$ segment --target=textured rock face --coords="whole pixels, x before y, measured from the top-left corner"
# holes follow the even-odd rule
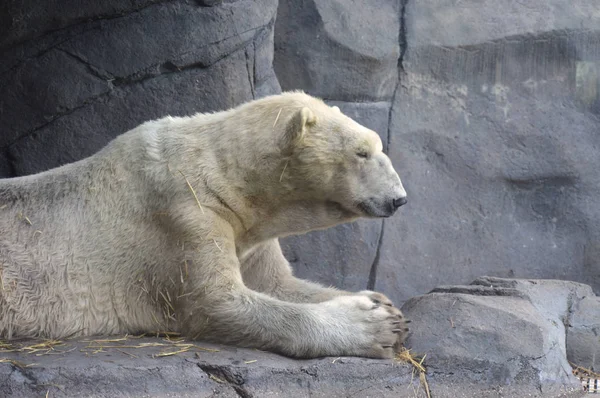
[[[568,386],[576,390],[580,383],[573,375],[568,360],[578,364],[582,357],[569,355],[567,361],[567,353],[589,353],[594,346],[581,339],[567,339],[574,327],[578,330],[591,330],[597,323],[597,312],[589,313],[589,303],[598,299],[587,285],[555,280],[520,280],[485,277],[476,280],[469,286],[445,286],[434,289],[431,293],[413,298],[406,302],[402,309],[409,318],[413,319],[412,333],[406,344],[414,351],[427,356],[428,371],[437,382],[460,383],[494,386],[513,385],[523,386],[523,397],[530,391],[544,395],[552,395]],[[585,312],[588,316],[584,318],[579,311]]]
[[[156,355],[185,350],[161,339],[151,338],[129,338],[128,340],[96,343],[87,341],[67,341],[51,350],[52,355],[42,354],[13,353],[1,354],[25,365],[35,362],[34,366],[23,368],[13,364],[0,363],[0,395],[4,397],[22,397],[43,396],[49,391],[48,397],[226,397],[335,397],[359,396],[395,397],[419,387],[411,383],[411,368],[404,364],[360,358],[327,358],[312,360],[295,360],[256,350],[238,349],[201,343],[195,344],[202,349],[192,348],[185,352],[163,357]],[[106,347],[100,351],[98,343]]]
[[[600,369],[600,297],[588,296],[572,305],[571,311],[571,315],[568,326],[566,340],[567,356],[571,362],[587,369]]]
[[[409,2],[406,9],[407,49],[403,64],[405,70],[393,105],[390,129],[390,155],[403,174],[410,204],[401,215],[386,222],[376,287],[387,292],[394,292],[396,300],[402,301],[435,285],[469,280],[481,274],[524,277],[568,279],[590,284],[598,291],[600,284],[599,244],[600,240],[600,157],[598,77],[597,70],[600,50],[600,18],[594,2],[513,2],[508,6],[493,2],[465,1],[457,8],[453,2]]]
[[[323,98],[350,102],[361,101],[388,100],[392,97],[397,79],[397,62],[399,55],[399,0],[381,0],[376,3],[362,2],[354,0],[311,0],[307,1],[281,0],[279,6],[276,27],[276,50],[275,69],[283,90],[301,89]]]
[[[365,233],[355,228],[351,241],[365,241],[378,251],[355,257],[334,271],[325,271],[320,251],[305,251],[305,264],[314,264],[314,273],[326,283],[343,285],[350,275],[391,296],[399,304],[440,284],[466,282],[482,275],[569,279],[589,284],[600,292],[600,155],[600,121],[600,14],[593,0],[572,3],[563,0],[501,3],[492,1],[418,1],[382,2],[386,17],[394,13],[398,23],[374,16],[351,1],[336,1],[337,13],[333,16],[319,2],[282,1],[276,25],[275,66],[283,89],[301,88],[329,99],[358,103],[366,110],[376,101],[390,111],[379,113],[377,127],[408,192],[409,203],[392,219],[384,220],[381,234]],[[357,23],[361,35],[339,38],[326,29],[332,17],[343,28],[352,30],[345,16],[358,13],[370,18],[369,30]],[[343,61],[360,52],[355,41],[368,42],[379,61],[373,73],[354,73],[370,69],[368,63],[357,55],[350,64]],[[382,68],[392,68],[393,62],[381,61],[397,55],[398,75],[397,86],[380,77]],[[330,244],[348,232],[340,229],[334,235],[315,234],[304,241],[317,240],[331,235]],[[376,41],[368,31],[375,25],[388,36],[386,40]],[[360,87],[370,87],[372,95],[364,97]],[[357,88],[355,94],[348,93],[347,84]],[[292,65],[310,73],[302,76]],[[365,266],[366,257],[374,259],[370,267]],[[374,90],[375,82],[387,90]]]
[[[171,2],[137,1],[124,6],[121,2],[104,2],[85,8],[51,2],[41,5],[36,2],[8,2],[8,13],[3,15],[10,23],[2,27],[10,31],[2,40],[2,62],[0,66],[0,129],[3,133],[0,137],[0,176],[31,174],[91,155],[117,135],[147,120],[168,115],[185,115],[200,111],[222,110],[259,96],[280,91],[272,68],[273,50],[273,30],[277,0],[241,0],[220,5],[210,2],[215,7],[204,7],[202,2],[175,1]]]

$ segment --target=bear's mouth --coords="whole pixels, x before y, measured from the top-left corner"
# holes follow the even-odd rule
[[[393,207],[386,203],[382,205],[376,203],[372,199],[367,201],[359,202],[356,206],[360,211],[362,216],[365,216],[373,218],[387,218],[391,216],[395,213],[395,209]]]

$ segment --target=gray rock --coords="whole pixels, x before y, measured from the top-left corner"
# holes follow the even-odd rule
[[[2,357],[17,360],[22,365],[36,364],[30,367],[20,367],[14,364],[0,363],[0,395],[16,397],[44,396],[48,390],[51,397],[213,397],[267,397],[271,396],[290,397],[396,397],[408,390],[418,389],[418,385],[411,385],[411,368],[406,364],[360,358],[328,358],[309,360],[294,360],[261,351],[196,343],[199,347],[220,350],[216,352],[193,348],[186,352],[164,357],[155,357],[160,353],[177,351],[182,349],[160,339],[152,338],[135,339],[130,337],[127,341],[115,341],[96,344],[78,340],[72,340],[54,348],[50,353],[37,356],[25,353],[2,353]],[[156,343],[168,346],[152,347]],[[99,344],[108,347],[101,350]]]
[[[223,1],[224,0],[196,0],[196,1],[199,5],[211,7],[216,5],[220,5]]]
[[[397,65],[399,54],[400,9],[398,0],[382,0],[372,4],[347,0],[313,0],[309,1],[281,0],[279,6],[275,32],[275,57],[274,66],[283,90],[302,89],[310,93],[327,99],[354,102],[391,100],[397,80]]]
[[[437,0],[435,1],[408,2],[407,15],[407,32],[411,51],[417,46],[432,45],[442,47],[455,47],[482,43],[512,36],[534,35],[543,32],[562,31],[566,34],[574,30],[597,30],[600,22],[600,13],[595,0],[582,0],[575,3],[562,0],[533,0],[526,2],[516,2],[502,3],[492,0],[461,0],[459,4],[452,0]]]
[[[6,152],[0,152],[0,178],[6,178],[12,176],[13,172],[12,171],[12,167],[10,161]]]
[[[403,62],[404,70],[391,112],[389,153],[402,176],[408,195],[408,203],[397,216],[385,221],[376,286],[399,303],[441,284],[461,284],[482,274],[506,277],[567,279],[589,284],[600,293],[600,189],[599,124],[600,106],[599,88],[600,31],[597,23],[599,16],[592,1],[573,3],[558,1],[501,4],[489,1],[441,2],[409,2],[406,9],[407,49]]]
[[[36,40],[15,39],[21,44],[0,49],[4,56],[0,68],[0,118],[0,147],[10,158],[0,168],[3,176],[23,175],[37,172],[91,155],[117,135],[148,120],[169,115],[179,116],[204,111],[222,110],[254,98],[279,92],[280,88],[272,68],[274,23],[277,0],[241,0],[211,7],[201,7],[195,3],[182,0],[171,2],[132,2],[129,8],[117,8],[111,3],[85,8],[76,15],[65,14],[65,20],[38,24],[39,31],[31,28],[31,35],[42,35]],[[22,22],[23,30],[42,17],[37,8],[27,14],[26,9],[34,6],[28,2],[20,5],[12,4],[12,17],[25,14],[29,16]]]
[[[40,36],[47,32],[61,29],[85,22],[91,19],[105,19],[117,17],[121,15],[138,11],[161,0],[133,0],[125,2],[118,0],[111,0],[86,3],[84,7],[79,0],[51,0],[40,2],[33,0],[7,0],[2,3],[0,16],[0,48]]]
[[[579,366],[597,371],[600,371],[600,298],[590,295],[577,302],[573,303],[567,331],[566,345],[567,351],[567,356],[571,362]]]
[[[597,292],[600,287],[600,227],[600,181],[596,171],[599,167],[598,115],[600,111],[600,30],[596,30],[600,16],[591,0],[573,4],[560,0],[504,4],[491,1],[439,2],[400,2],[385,10],[399,22],[381,24],[389,35],[386,40],[371,40],[360,23],[343,25],[353,19],[384,21],[343,1],[325,7],[318,1],[304,3],[288,0],[281,2],[276,25],[275,69],[284,89],[299,88],[324,97],[359,103],[365,100],[394,98],[391,114],[380,113],[370,118],[373,126],[388,126],[389,152],[402,177],[409,194],[409,203],[396,217],[384,221],[384,231],[371,279],[377,288],[399,303],[443,283],[464,283],[482,274],[510,277],[570,279],[591,284]],[[362,70],[362,59],[346,63],[345,56],[366,42],[377,52],[381,42],[388,50],[381,51],[400,65],[400,86],[385,83],[385,94],[362,82],[377,80],[377,67],[357,77],[354,72]],[[345,278],[336,279],[334,270],[326,278],[318,266],[313,277],[343,287]],[[317,237],[328,241],[320,246],[338,242],[345,232],[335,230]],[[344,34],[346,26],[363,36]],[[400,35],[396,37],[388,26],[398,27]],[[304,246],[309,251],[313,237],[308,237]],[[341,26],[337,36],[327,28]],[[392,50],[391,40],[399,44],[397,53]],[[364,272],[366,266],[351,266]]]
[[[277,2],[272,0],[260,0],[255,2],[249,1],[240,1],[220,7],[201,7],[183,2],[169,2],[149,7],[123,17],[99,22],[88,31],[73,38],[59,47],[80,59],[100,75],[113,80],[113,84],[119,84],[123,78],[126,82],[192,66],[207,67],[231,53],[252,43],[253,39],[260,34],[274,22]],[[99,42],[103,45],[90,46],[91,42]]]
[[[376,258],[379,239],[381,231],[381,222],[373,221],[359,221],[323,231],[317,231],[301,236],[294,236],[279,240],[284,254],[294,269],[296,276],[331,286],[358,291],[366,289],[370,282],[372,266]]]
[[[199,110],[212,111],[230,108],[238,104],[239,98],[252,98],[252,89],[246,69],[246,57],[243,49],[208,68],[191,68],[175,73],[167,73],[151,79],[115,88],[111,94],[56,120],[52,123],[21,139],[9,147],[15,172],[19,175],[30,174],[73,161],[91,155],[117,135],[137,126],[142,121],[149,120],[161,115],[181,116],[195,113]],[[177,98],[177,101],[165,101],[165,98]],[[61,148],[61,150],[47,150],[53,147]],[[228,95],[216,95],[221,92]],[[107,115],[111,116],[107,124]]]
[[[567,360],[565,342],[565,326],[569,321],[571,304],[582,302],[587,297],[594,297],[590,287],[572,282],[544,280],[519,280],[486,277],[475,280],[470,286],[447,286],[434,289],[431,293],[410,299],[402,308],[407,317],[412,319],[410,336],[406,344],[413,352],[426,355],[426,364],[434,379],[446,380],[452,383],[471,383],[490,386],[521,386],[524,395],[536,390],[544,395],[559,395],[566,391],[580,392],[580,382],[572,375],[572,369]]]
[[[61,115],[65,114],[110,91],[109,82],[91,74],[86,66],[70,55],[60,50],[55,50],[43,54],[34,61],[26,62],[0,78],[0,110],[5,115],[11,115],[0,120],[0,127],[3,133],[0,137],[0,147],[6,147],[13,143],[23,136],[50,123]]]

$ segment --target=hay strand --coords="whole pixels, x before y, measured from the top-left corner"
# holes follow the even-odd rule
[[[188,187],[192,193],[198,206],[203,214],[205,214],[205,213],[202,206],[194,189],[191,184],[187,178],[180,169],[179,171],[185,180]]]
[[[223,384],[227,383],[225,381],[211,374],[209,374],[209,378],[217,382],[218,383]]]
[[[279,109],[279,111],[273,124],[272,128],[274,129],[279,118],[281,114],[283,107]]]
[[[279,179],[279,182],[283,182],[282,181],[284,174],[289,162],[289,160],[287,160],[285,164]]]

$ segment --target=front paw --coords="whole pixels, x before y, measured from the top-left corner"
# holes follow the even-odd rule
[[[391,305],[383,304],[381,300],[375,300],[364,295],[342,296],[326,303],[338,319],[339,330],[334,331],[334,335],[342,341],[344,346],[340,355],[352,355],[376,358],[393,358],[400,338],[404,339],[408,330],[402,314],[399,310]]]
[[[409,330],[408,325],[411,322],[405,318],[400,310],[397,310],[400,320],[400,324],[398,324],[398,328],[402,330],[397,333],[397,339],[394,345],[394,351],[399,352],[408,335]],[[392,307],[395,305],[393,303],[388,297],[381,293],[368,290],[364,290],[357,293],[359,295],[368,297],[375,303],[379,303],[383,305]]]

